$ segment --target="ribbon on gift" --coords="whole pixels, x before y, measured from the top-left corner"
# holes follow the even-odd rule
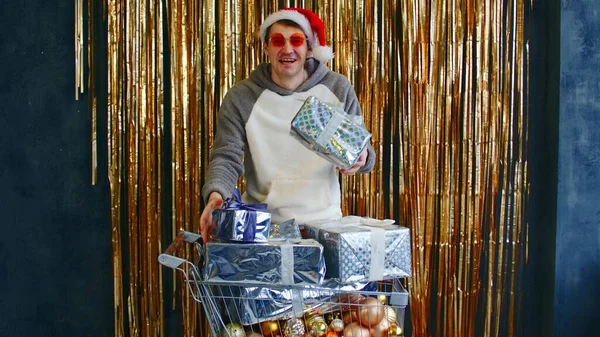
[[[256,234],[256,230],[257,216],[256,212],[267,212],[267,203],[250,204],[246,204],[242,202],[239,190],[235,188],[233,198],[229,198],[225,200],[222,210],[232,210],[237,211],[239,210],[246,211],[246,217],[244,222],[243,241],[251,241],[255,239]]]
[[[343,231],[344,228],[355,227],[365,229],[371,231],[370,241],[371,253],[369,275],[369,281],[375,281],[383,279],[385,268],[385,227],[395,223],[395,221],[390,219],[381,220],[354,216],[347,216],[336,222],[328,222],[318,225],[311,225],[317,228],[316,234],[318,238],[319,231],[324,229],[327,230]]]
[[[281,270],[282,284],[287,285],[294,285],[294,265],[295,265],[293,249],[294,245],[300,243],[300,240],[293,239],[289,239],[281,244]],[[303,311],[302,303],[302,299],[301,295],[297,289],[292,289],[292,311],[294,312],[294,316],[298,316],[302,315]]]
[[[323,153],[330,153],[330,151],[327,147],[327,145],[339,127],[344,121],[346,119],[345,115],[339,112],[334,109],[331,109],[332,111],[331,119],[327,123],[315,141],[315,149]]]

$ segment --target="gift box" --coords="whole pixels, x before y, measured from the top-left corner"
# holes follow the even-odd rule
[[[364,288],[367,283],[360,283],[343,285],[333,280],[325,280],[320,286],[300,287],[276,286],[238,286],[210,285],[211,297],[221,304],[220,311],[228,316],[232,316],[233,321],[246,325],[250,325],[267,321],[282,320],[300,316],[307,312],[317,310],[324,312],[335,310],[339,305],[336,300],[341,292],[358,291]]]
[[[289,239],[302,239],[299,226],[295,220],[296,219],[291,219],[278,223],[271,223],[271,226],[269,238],[270,241],[281,241]]]
[[[347,115],[342,108],[319,100],[314,96],[309,96],[291,122],[291,134],[308,148],[325,158],[340,168],[348,168],[354,165],[370,140],[371,135],[364,127],[361,122],[352,120],[353,116]]]
[[[319,241],[324,247],[324,256],[327,267],[326,277],[335,279],[343,283],[370,281],[407,277],[411,275],[410,235],[408,228],[392,224],[388,221],[355,217],[346,217],[339,221],[320,224],[306,224],[306,233]]]
[[[219,241],[244,242],[267,242],[270,236],[271,214],[267,212],[267,204],[245,204],[237,200],[241,200],[238,190],[234,194],[236,199],[227,199],[224,204],[223,208],[213,210],[212,214],[215,225],[211,233],[214,238]]]
[[[325,263],[323,257],[323,246],[313,239],[307,240],[290,240],[260,244],[220,243],[216,242],[208,243],[202,247],[202,254],[204,261],[204,282],[246,282],[252,284],[286,285],[307,284],[321,284],[325,275]]]

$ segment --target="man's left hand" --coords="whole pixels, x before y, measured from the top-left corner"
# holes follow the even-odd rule
[[[351,167],[347,169],[340,169],[340,172],[345,175],[351,175],[357,172],[360,168],[364,166],[366,162],[368,154],[367,149],[365,149],[360,155],[356,163]]]

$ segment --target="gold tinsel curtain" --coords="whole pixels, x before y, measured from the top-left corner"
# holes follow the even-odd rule
[[[119,0],[76,0],[75,27],[76,98],[87,90],[91,117],[92,184],[97,182],[97,157],[106,153],[111,197],[112,250],[114,285],[115,336],[165,336],[165,312],[180,309],[184,336],[208,335],[201,311],[178,276],[159,267],[156,257],[179,230],[199,232],[200,190],[205,178],[209,148],[214,137],[217,108],[226,91],[265,59],[256,33],[263,18],[280,7],[309,7],[323,18],[336,56],[329,67],[347,76],[355,86],[379,160],[372,174],[343,178],[343,211],[348,214],[395,219],[412,230],[413,276],[409,281],[412,334],[418,336],[513,336],[522,325],[522,273],[526,263],[527,243],[526,211],[528,198],[527,143],[528,42],[526,33],[532,2],[521,0],[338,0],[291,1]],[[98,135],[106,135],[107,149],[98,148]],[[191,246],[180,254],[192,260]]]

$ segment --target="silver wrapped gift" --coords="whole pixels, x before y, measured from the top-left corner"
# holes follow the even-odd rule
[[[354,165],[370,140],[371,136],[362,123],[361,116],[348,116],[341,107],[321,101],[316,96],[309,96],[291,122],[291,135],[307,147],[340,168],[348,168]]]
[[[232,321],[238,322],[244,325],[249,325],[267,321],[286,319],[302,316],[305,312],[317,310],[324,312],[337,308],[338,304],[336,299],[343,292],[362,290],[366,283],[360,283],[344,285],[332,280],[325,280],[323,284],[319,286],[294,287],[278,286],[229,286],[224,284],[210,286],[211,297],[219,303],[220,311],[225,317],[231,317]]]
[[[295,220],[296,219],[290,219],[279,223],[271,223],[271,228],[269,236],[269,241],[281,241],[289,239],[302,239],[299,226]]]
[[[324,255],[327,268],[326,277],[335,279],[343,283],[349,283],[382,280],[396,278],[409,277],[411,273],[410,235],[408,228],[393,224],[393,220],[380,220],[350,216],[338,221],[319,224],[306,224],[305,228],[310,235],[318,240],[325,248]]]
[[[202,254],[204,266],[203,274],[205,282],[247,282],[257,284],[288,285],[305,284],[321,284],[325,275],[325,263],[323,257],[323,246],[313,239],[307,240],[290,240],[257,244],[221,243],[215,242],[204,244]]]

